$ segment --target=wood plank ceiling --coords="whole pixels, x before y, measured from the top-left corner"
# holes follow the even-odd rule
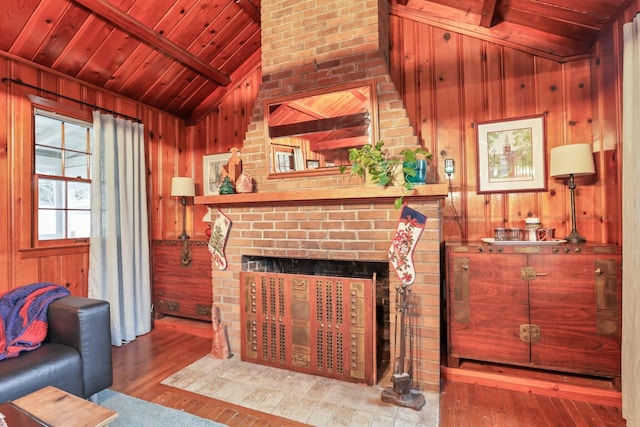
[[[214,108],[227,90],[260,64],[260,0],[7,0],[0,14],[0,50],[184,118],[189,123],[195,123]],[[587,56],[599,33],[631,0],[390,0],[393,14],[477,37],[559,61],[566,61]]]

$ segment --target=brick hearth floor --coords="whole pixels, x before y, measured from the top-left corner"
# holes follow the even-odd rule
[[[397,427],[406,426],[437,427],[439,420],[439,399],[438,394],[430,392],[423,393],[426,401],[425,406],[419,411],[382,402],[381,397],[382,387],[361,385],[244,362],[237,355],[229,359],[221,360],[206,356],[162,381],[163,384],[186,390],[220,400],[289,419],[317,426],[380,426]]]

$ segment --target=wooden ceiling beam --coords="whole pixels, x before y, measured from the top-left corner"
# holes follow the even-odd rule
[[[588,44],[551,34],[503,21],[490,28],[482,27],[464,21],[464,16],[450,16],[452,8],[447,8],[447,13],[442,13],[427,12],[397,5],[393,2],[389,11],[392,15],[408,19],[479,39],[525,52],[561,63],[590,58],[592,55]],[[442,12],[444,8],[430,2],[431,9],[437,9]]]
[[[275,126],[269,126],[269,138],[300,135],[319,132],[330,131],[341,129],[362,127],[363,129],[368,130],[369,124],[369,114],[368,112],[315,120],[307,121]]]
[[[249,0],[235,0],[235,3],[239,5],[243,9],[256,24],[261,25],[261,19],[260,10]]]
[[[360,147],[370,143],[370,139],[369,135],[364,135],[360,136],[329,140],[317,142],[311,141],[310,144],[310,150],[314,152],[319,152],[328,151],[347,148]]]
[[[491,28],[495,13],[497,0],[484,0],[482,6],[482,10],[481,12],[479,26],[487,28]]]
[[[221,85],[225,86],[231,83],[231,79],[219,70],[212,67],[201,60],[155,32],[103,0],[71,0],[86,8],[123,31],[137,38],[151,47],[171,57],[209,79]]]

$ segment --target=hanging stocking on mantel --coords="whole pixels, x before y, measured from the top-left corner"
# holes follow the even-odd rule
[[[227,266],[227,261],[224,253],[224,249],[231,224],[230,219],[223,214],[219,209],[213,222],[213,229],[209,241],[208,248],[213,258],[216,267],[221,270],[225,270]]]
[[[421,410],[425,403],[424,395],[412,389],[413,383],[412,373],[413,369],[413,336],[415,332],[411,325],[412,305],[408,297],[411,291],[411,285],[415,280],[415,268],[413,262],[413,255],[414,249],[426,223],[426,216],[412,209],[405,205],[402,210],[398,226],[389,251],[389,259],[403,285],[396,287],[396,309],[395,346],[398,351],[398,356],[395,360],[394,374],[391,379],[393,386],[383,389],[382,396],[382,401],[417,410]],[[407,335],[409,339],[407,350]],[[398,326],[398,316],[400,321]]]
[[[425,226],[426,220],[426,216],[415,210],[405,205],[402,210],[396,233],[392,241],[388,256],[403,285],[407,286],[412,284],[415,280],[415,269],[413,261],[413,252],[419,238]]]

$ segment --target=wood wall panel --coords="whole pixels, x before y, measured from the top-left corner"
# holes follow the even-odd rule
[[[430,55],[419,59],[430,70],[431,81],[425,81],[421,73],[412,73],[406,69],[403,78],[414,77],[421,80],[413,84],[405,83],[405,90],[409,87],[421,88],[425,86],[433,88],[425,96],[412,98],[422,103],[417,107],[413,107],[410,102],[404,101],[410,110],[415,108],[429,112],[423,116],[433,129],[428,139],[424,139],[423,145],[432,153],[446,152],[445,158],[459,159],[465,148],[460,137],[451,138],[450,129],[461,130],[465,125],[460,113],[463,94],[457,81],[462,77],[458,59],[461,54],[461,38],[458,34],[437,28],[427,29],[432,38],[431,43],[424,43],[433,46],[430,50],[423,53]],[[452,177],[452,200],[460,207],[465,200],[464,194],[459,191],[459,176],[462,164],[458,163],[457,168],[458,172]],[[421,44],[424,40],[418,41],[415,36],[423,24],[415,24],[413,34],[404,34],[404,40],[416,40],[405,48],[407,50]],[[453,221],[443,222],[444,235],[459,234],[459,226]],[[455,217],[453,205],[449,203],[443,211],[443,216]],[[441,148],[437,142],[441,140],[444,144]],[[403,99],[406,93],[401,93]]]
[[[503,117],[517,117],[538,114],[539,112],[535,103],[535,91],[533,75],[534,71],[534,56],[518,51],[512,49],[504,48],[501,53],[501,61],[503,69],[503,77],[504,107],[503,111],[501,112]],[[496,60],[499,58],[488,58],[488,60]],[[497,119],[502,118],[499,116],[491,119]]]
[[[547,151],[562,144],[564,129],[563,123],[564,117],[563,109],[564,101],[564,82],[562,78],[562,69],[563,65],[543,58],[536,58],[535,64],[536,88],[536,104],[539,110],[546,114]],[[566,186],[560,181],[549,179],[547,183],[549,193],[536,193],[537,204],[531,212],[553,212],[558,215],[547,215],[546,225],[558,229],[563,227],[562,220],[565,216],[565,197],[558,197],[558,190],[562,195]]]
[[[7,207],[4,209],[0,209],[0,248],[9,248],[13,239],[13,234],[9,232],[11,231],[9,200],[11,177],[8,155],[9,148],[8,143],[8,137],[11,126],[11,116],[8,102],[0,102],[0,129],[5,129],[5,132],[0,132],[0,179],[3,185],[0,185],[0,200]],[[9,251],[0,249],[0,279],[0,283],[10,283],[12,258]],[[5,74],[9,72],[9,63],[11,62],[0,56],[0,73]],[[0,99],[6,99],[6,93],[4,97],[0,97]]]
[[[87,290],[88,252],[80,254],[76,254],[68,256],[61,256],[57,255],[40,257],[33,260],[37,262],[37,268],[32,272],[33,277],[22,283],[28,283],[40,281],[46,281],[59,284],[66,287],[73,295],[87,295]]]
[[[148,148],[145,153],[146,157],[148,174],[147,175],[147,182],[150,189],[155,188],[162,188],[160,181],[161,176],[160,171],[161,148],[155,131],[146,131]],[[163,229],[162,224],[164,216],[162,210],[162,195],[157,193],[148,194],[148,203],[150,230],[152,230],[150,238],[154,239],[157,232]],[[158,129],[158,124],[153,115],[146,114],[145,120],[145,125],[152,129]],[[169,194],[165,197],[169,198]]]
[[[501,116],[491,118],[492,121],[504,117],[522,117],[540,114],[536,101],[535,93],[537,89],[534,84],[534,57],[526,53],[504,48],[501,53],[502,59],[504,80],[504,108]],[[535,192],[523,192],[519,193],[506,193],[504,199],[503,222],[505,226],[519,227],[524,224],[524,218],[531,212],[537,212],[535,205]],[[492,233],[483,235],[490,238]],[[494,225],[490,230],[501,225]]]
[[[433,122],[430,115],[432,111],[428,109],[422,110],[419,107],[423,104],[417,98],[424,94],[431,94],[432,74],[433,68],[422,63],[422,60],[431,57],[430,50],[431,45],[426,43],[422,45],[427,51],[423,53],[419,46],[411,45],[409,49],[404,48],[401,52],[401,64],[399,64],[403,74],[412,74],[402,81],[406,84],[403,88],[408,98],[405,102],[406,105],[410,105],[414,108],[407,108],[407,113],[412,123],[416,123],[416,129],[418,138],[424,146],[425,137],[424,133],[430,134],[431,125]],[[403,28],[403,32],[400,36],[402,40],[415,40],[409,36],[415,31],[414,25],[410,24]],[[416,86],[420,81],[414,74],[424,72],[430,74],[423,77],[423,81],[429,85],[421,88]]]
[[[461,63],[463,71],[465,89],[463,103],[465,109],[461,112],[462,122],[460,142],[461,146],[459,155],[453,157],[457,159],[467,159],[467,161],[456,160],[456,172],[453,179],[460,197],[454,197],[447,201],[448,206],[457,206],[457,211],[462,212],[470,210],[484,214],[474,219],[462,217],[465,225],[464,236],[457,229],[454,215],[443,215],[445,226],[453,231],[443,234],[447,236],[457,236],[461,238],[468,236],[470,227],[483,226],[492,222],[491,208],[496,206],[486,204],[484,198],[460,189],[474,188],[477,177],[477,161],[478,155],[475,143],[475,119],[483,116],[489,103],[496,108],[501,106],[501,93],[497,90],[492,91],[491,103],[488,95],[491,85],[486,77],[491,74],[490,65],[486,60],[487,54],[487,45],[478,39],[466,38],[462,42]],[[447,155],[440,158],[448,158],[449,154],[446,149]]]
[[[12,173],[10,204],[13,208],[10,220],[12,224],[20,224],[20,227],[13,227],[15,241],[11,242],[21,248],[27,248],[31,246],[31,230],[33,222],[31,215],[25,211],[32,205],[31,178],[22,173],[30,164],[32,149],[31,145],[26,141],[32,141],[32,108],[20,89],[14,87],[12,97],[15,102],[12,118],[21,118],[13,122],[13,133],[10,144],[10,166]],[[39,84],[37,71],[21,64],[14,64],[13,71],[16,78],[31,84]],[[11,155],[11,149],[15,150],[15,155]],[[28,117],[27,122],[23,121],[25,117]]]
[[[13,273],[8,279],[19,285],[33,283],[45,280],[51,282],[56,283],[59,282],[52,277],[48,277],[45,279],[41,279],[39,260],[36,258],[26,259],[14,258],[14,264],[11,273]],[[11,288],[8,287],[3,289],[3,291]],[[6,283],[12,283],[11,281]]]

